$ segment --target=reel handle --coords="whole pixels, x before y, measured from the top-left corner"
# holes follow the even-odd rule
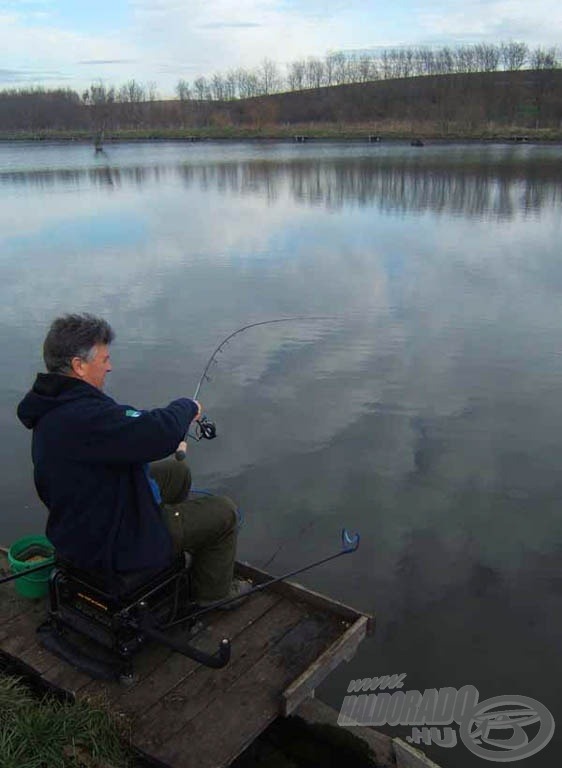
[[[202,415],[195,423],[196,435],[194,439],[198,441],[202,439],[210,440],[216,438],[216,424],[205,415]],[[187,444],[186,440],[180,442],[175,452],[175,457],[177,461],[182,461],[186,458]]]

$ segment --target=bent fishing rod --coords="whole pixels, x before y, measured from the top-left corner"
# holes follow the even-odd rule
[[[334,319],[333,316],[289,316],[291,317],[273,319],[251,323],[243,326],[231,333],[221,341],[215,349],[207,362],[202,374],[199,380],[192,399],[197,400],[202,385],[205,380],[209,380],[208,372],[216,357],[227,343],[236,336],[252,328],[266,325],[298,321],[317,321]],[[196,423],[196,428],[195,440],[208,439],[214,439],[216,436],[216,424],[209,419],[204,413]],[[179,462],[186,458],[187,440],[191,436],[188,428],[183,439],[178,446],[175,453],[175,457]]]

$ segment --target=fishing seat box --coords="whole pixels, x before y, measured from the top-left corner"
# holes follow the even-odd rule
[[[77,668],[97,678],[126,680],[133,677],[132,657],[151,637],[190,657],[195,650],[190,645],[176,643],[165,636],[166,625],[176,620],[182,615],[189,623],[189,613],[195,607],[191,601],[189,571],[192,556],[183,553],[168,567],[164,569],[125,573],[108,573],[84,570],[57,555],[49,583],[49,604],[48,619],[37,630],[42,645]],[[197,660],[207,664],[206,657],[195,652]]]

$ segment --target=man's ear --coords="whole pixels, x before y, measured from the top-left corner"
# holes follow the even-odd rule
[[[84,378],[85,374],[84,366],[84,362],[81,358],[76,356],[77,357],[72,358],[71,362],[71,366],[72,370],[74,376],[78,378]]]

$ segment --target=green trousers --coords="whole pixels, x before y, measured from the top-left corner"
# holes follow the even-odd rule
[[[191,473],[186,463],[171,458],[150,463],[150,472],[161,490],[163,515],[173,540],[176,554],[187,551],[192,555],[191,585],[193,599],[205,601],[217,600],[227,596],[232,581],[237,539],[237,516],[235,503],[229,497],[200,495],[195,498],[188,498],[191,485]]]

